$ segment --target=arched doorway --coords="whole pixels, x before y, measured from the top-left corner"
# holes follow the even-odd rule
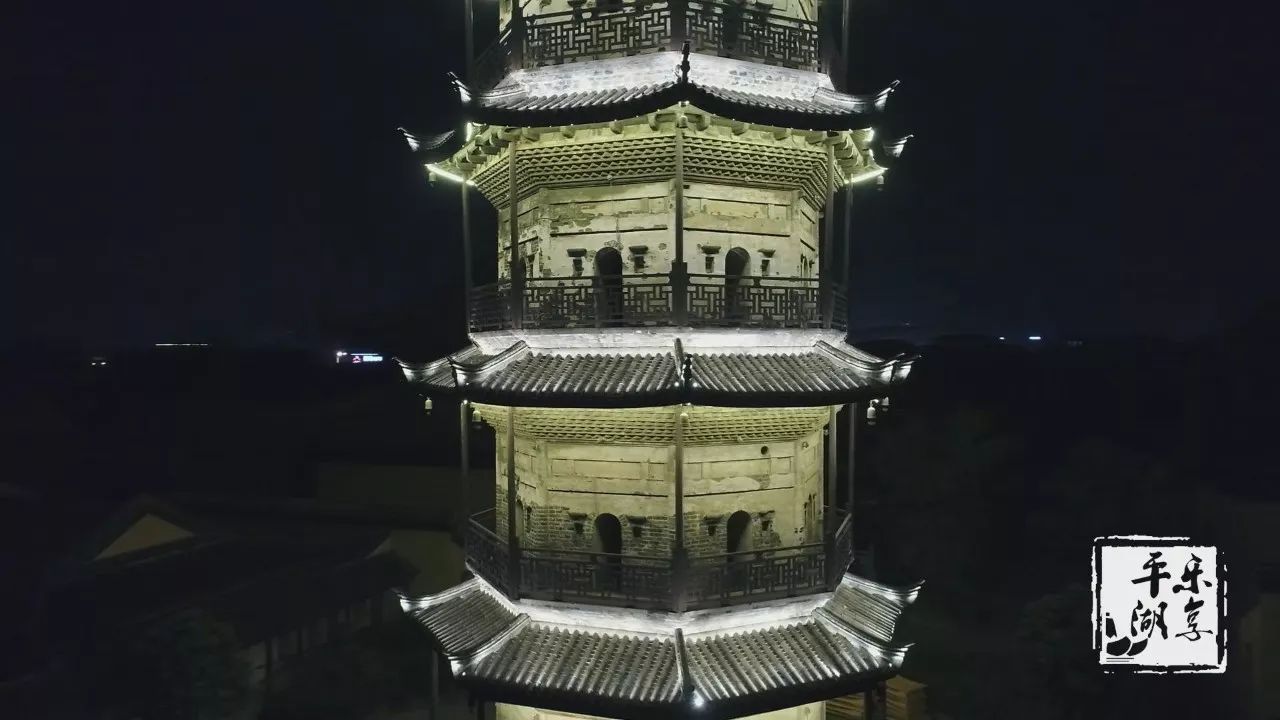
[[[616,248],[605,247],[596,252],[595,257],[597,300],[597,317],[600,325],[615,325],[622,323],[622,275],[623,267],[621,254]]]
[[[752,550],[751,521],[749,513],[740,510],[730,516],[726,525],[726,552],[734,553]]]
[[[745,297],[745,285],[744,280],[749,274],[750,255],[746,250],[740,247],[734,247],[727,254],[725,260],[725,305],[726,319],[735,323],[743,321],[746,307]]]
[[[619,519],[615,515],[604,513],[597,516],[595,520],[596,539],[595,543],[598,551],[606,554],[601,558],[598,566],[600,570],[598,580],[601,589],[606,591],[619,589],[621,577],[622,530]]]

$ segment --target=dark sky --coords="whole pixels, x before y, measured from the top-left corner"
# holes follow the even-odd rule
[[[461,332],[457,192],[448,184],[430,188],[394,132],[398,124],[429,131],[450,127],[455,100],[444,73],[462,68],[460,1],[427,0],[357,3],[230,2],[212,3],[32,3],[18,14],[16,56],[4,70],[16,84],[6,164],[11,173],[3,270],[5,343],[35,339],[100,346],[168,341],[332,342],[356,326],[406,324],[449,345]],[[1267,213],[1275,155],[1262,118],[1272,90],[1267,24],[1220,6],[1132,3],[1060,4],[942,0],[856,0],[854,75],[863,90],[902,80],[890,125],[917,135],[855,238],[854,323],[869,326],[908,321],[943,331],[1193,334],[1232,324],[1275,292],[1262,248],[1272,242]]]

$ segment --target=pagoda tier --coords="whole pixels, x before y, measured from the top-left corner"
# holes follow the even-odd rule
[[[424,394],[458,396],[471,401],[528,407],[646,407],[681,403],[735,407],[792,407],[840,404],[877,399],[889,394],[890,386],[906,379],[914,359],[904,356],[885,361],[844,343],[843,333],[830,331],[712,330],[678,332],[657,330],[488,332],[472,334],[473,344],[457,354],[426,364],[401,363],[406,375]]]
[[[437,595],[402,600],[403,609],[422,624],[462,685],[487,699],[553,710],[621,718],[690,717],[715,719],[741,716],[801,705],[856,691],[896,675],[907,650],[892,643],[899,613],[914,600],[920,587],[894,589],[846,573],[833,591],[797,599],[682,614],[655,614],[643,611],[528,600],[511,601],[479,577]]]

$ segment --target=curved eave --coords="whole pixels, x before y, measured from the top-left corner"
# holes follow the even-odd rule
[[[704,88],[691,82],[634,91],[622,99],[603,102],[581,102],[569,96],[544,99],[545,106],[534,109],[506,109],[485,104],[481,95],[463,103],[464,116],[474,123],[519,127],[550,127],[618,121],[660,111],[683,102],[730,120],[792,129],[841,131],[868,127],[881,113],[892,88],[858,102],[866,109],[849,112],[806,112],[784,107],[784,100]]]
[[[472,348],[424,366],[401,362],[406,378],[427,396],[452,397],[501,406],[599,409],[657,407],[684,403],[715,407],[811,407],[864,402],[892,395],[909,374],[916,358],[902,355],[884,361],[847,346],[817,342],[804,357],[810,362],[826,360],[816,366],[793,361],[791,355],[689,354],[678,359],[669,355],[628,356],[609,354],[567,356],[587,362],[581,365],[556,364],[566,356],[533,355],[525,342],[517,342],[496,356],[477,356]],[[661,358],[679,367],[676,375],[655,370],[654,358]]]
[[[464,138],[455,130],[429,135],[412,133],[401,126],[398,130],[408,145],[411,153],[415,160],[423,164],[438,163],[450,159],[464,144]]]

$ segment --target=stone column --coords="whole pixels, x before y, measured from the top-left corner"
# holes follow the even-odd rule
[[[820,304],[823,328],[831,328],[834,303],[833,285],[835,278],[834,245],[834,209],[836,178],[834,147],[829,137],[826,143],[827,165],[827,185],[822,230],[824,235],[820,252],[819,283],[820,287]]]
[[[685,197],[684,192],[684,132],[678,117],[673,128],[675,149],[674,156],[675,168],[673,182],[673,216],[672,220],[674,248],[670,276],[672,291],[672,308],[674,324],[678,326],[688,325],[688,267],[685,259],[684,234]]]
[[[518,203],[519,195],[517,182],[518,138],[512,138],[509,148],[509,199],[509,242],[510,308],[509,312],[512,328],[519,329],[523,326],[525,278],[523,264],[520,260],[519,243],[520,236]]]

